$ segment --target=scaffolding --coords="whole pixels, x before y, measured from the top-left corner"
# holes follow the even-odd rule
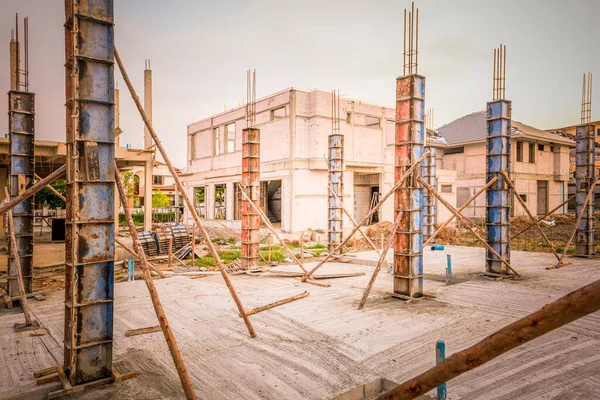
[[[344,146],[344,138],[340,131],[340,113],[339,90],[337,92],[332,90],[332,129],[328,139],[329,150],[328,155],[328,176],[329,180],[328,201],[328,252],[333,253],[335,248],[341,243],[343,234],[343,216],[342,212],[343,208],[343,168]]]
[[[66,21],[65,25],[66,53],[67,133],[66,137],[67,153],[67,189],[66,193],[67,213],[66,220],[64,366],[67,379],[72,386],[112,379],[114,272],[114,195],[115,180],[114,147],[114,78],[113,74],[114,46],[113,1],[89,2],[67,1],[65,5]]]

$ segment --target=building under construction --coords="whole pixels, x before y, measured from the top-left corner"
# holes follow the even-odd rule
[[[512,120],[513,105],[506,91],[507,49],[502,45],[490,53],[492,91],[484,110],[434,130],[432,110],[426,111],[428,87],[419,70],[419,11],[414,4],[404,12],[403,45],[391,50],[402,54],[403,63],[388,82],[396,107],[385,107],[318,90],[305,91],[293,88],[257,99],[256,73],[248,72],[245,105],[188,125],[186,170],[175,168],[152,122],[152,78],[148,60],[144,73],[144,105],[115,43],[115,8],[112,0],[66,0],[64,6],[65,74],[65,142],[36,141],[34,85],[29,86],[28,21],[22,43],[16,30],[10,45],[10,78],[8,89],[8,136],[0,146],[0,178],[5,177],[0,211],[5,227],[4,271],[0,267],[0,399],[112,398],[125,399],[316,399],[511,398],[600,399],[600,296],[599,239],[594,195],[597,182],[596,127],[592,122],[592,75],[584,74],[580,123],[573,134],[563,131],[546,132]],[[145,126],[143,150],[120,147],[119,96],[114,79],[120,73],[137,114]],[[169,185],[176,218],[156,220],[151,200],[151,187]],[[62,201],[50,212],[46,199]],[[180,200],[184,209],[183,224],[177,215]]]

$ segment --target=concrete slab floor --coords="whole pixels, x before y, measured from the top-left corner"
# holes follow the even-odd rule
[[[251,339],[220,276],[196,279],[179,276],[155,282],[199,398],[216,399],[328,399],[381,377],[397,382],[403,382],[435,364],[435,341],[444,338],[449,355],[475,343],[496,330],[575,289],[600,278],[600,261],[570,258],[575,264],[559,270],[545,270],[555,259],[549,253],[512,252],[512,265],[524,275],[524,279],[496,281],[474,275],[484,269],[484,250],[480,248],[447,246],[445,251],[435,252],[425,249],[425,271],[432,279],[425,279],[425,290],[438,298],[410,304],[385,296],[393,288],[389,272],[382,271],[363,312],[355,310],[374,267],[331,262],[322,268],[322,273],[365,272],[364,276],[329,280],[331,288],[323,288],[301,283],[291,278],[232,276],[233,281],[247,309],[310,290],[308,297],[250,317],[258,334],[258,338]],[[600,313],[595,313],[518,348],[477,369],[450,381],[448,387],[449,399],[551,399],[600,398]],[[76,397],[83,399],[134,399],[183,398],[183,392],[161,332],[125,338],[125,330],[158,325],[144,281],[118,283],[115,288],[114,357],[128,369],[139,373],[136,378],[84,392]],[[22,314],[0,309],[0,399],[35,399],[60,386],[56,383],[36,387],[32,372],[53,366],[62,361],[63,313],[63,292],[55,291],[42,302],[31,301],[31,310],[48,334],[32,338],[29,332],[15,334],[12,325],[23,320]],[[439,278],[444,275],[447,253],[452,254],[454,272],[469,278],[462,283],[446,286]],[[373,259],[372,253],[358,254],[359,259]],[[292,266],[283,266],[281,270],[298,270]]]

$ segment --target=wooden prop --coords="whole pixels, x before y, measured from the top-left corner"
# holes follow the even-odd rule
[[[184,362],[182,358],[174,335],[169,324],[151,275],[150,268],[139,239],[137,230],[133,221],[130,210],[127,203],[127,199],[121,178],[119,174],[117,166],[115,161],[115,179],[124,211],[127,221],[129,230],[134,242],[134,246],[137,250],[138,256],[140,260],[143,272],[143,276],[149,292],[154,309],[179,376],[185,395],[187,399],[197,399],[195,392],[192,386],[191,381]]]
[[[380,200],[377,204],[361,221],[341,243],[329,254],[301,279],[304,282],[323,265],[335,257],[337,252],[348,242],[360,227],[366,223],[369,219],[384,203],[404,182],[430,153],[428,149],[419,159],[408,168],[398,181]]]
[[[218,253],[198,215],[196,209],[190,199],[167,153],[145,112],[129,78],[115,45],[114,52],[114,56],[126,84],[130,92],[135,104],[146,127],[151,135],[167,166],[175,182],[176,187],[183,198],[188,210],[195,222],[210,252],[213,257],[227,287],[237,307],[240,314],[244,316],[243,319],[251,337],[256,337],[256,333],[251,322],[247,316],[243,305],[237,293],[221,259]]]
[[[513,196],[517,199],[528,215],[537,227],[546,242],[550,247],[552,251],[558,262],[561,262],[561,258],[559,256],[556,252],[554,246],[541,227],[539,221],[537,221],[530,211],[526,204],[520,196],[517,191],[513,183],[508,175],[505,171],[500,171],[501,175],[504,177],[505,181],[512,190]]]
[[[430,185],[423,179],[419,176],[418,181],[425,187],[452,213],[460,220],[464,221],[465,217],[458,213],[456,209],[451,205]],[[470,231],[476,236],[478,240],[482,242],[487,249],[489,250],[504,264],[517,276],[521,276],[505,259],[498,254],[472,226],[465,224]]]
[[[484,192],[498,180],[498,177],[493,177],[487,184],[480,189],[460,207],[456,210],[459,214],[473,201],[480,195]],[[454,213],[450,218],[443,223],[429,238],[424,244],[423,247],[427,247],[427,246],[438,234],[444,228],[457,216]]]

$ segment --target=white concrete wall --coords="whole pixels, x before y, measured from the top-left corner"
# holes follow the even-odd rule
[[[257,115],[255,127],[261,130],[261,181],[282,179],[282,230],[297,233],[307,228],[327,230],[327,164],[328,136],[331,132],[332,115],[331,110],[331,93],[322,91],[309,91],[287,90],[257,101]],[[345,166],[344,181],[344,202],[348,211],[354,215],[353,173],[381,174],[379,185],[382,194],[388,193],[394,183],[394,109],[349,99],[340,99],[340,130],[344,137]],[[213,155],[213,128],[219,125],[224,133],[224,125],[235,120],[236,124],[236,139],[241,137],[241,130],[245,123],[243,108],[238,108],[188,125],[188,174],[184,178],[190,196],[195,186],[208,185],[207,198],[207,218],[213,217],[212,185],[241,181],[241,142],[234,153]],[[380,220],[393,221],[393,197],[381,207]],[[285,117],[272,120],[271,111],[285,107]],[[376,126],[366,126],[367,118],[380,118]],[[344,230],[352,229],[350,221],[345,217]],[[195,140],[195,155],[191,156],[191,140]],[[233,216],[228,204],[228,218]],[[233,191],[228,191],[228,196],[233,196]],[[446,179],[454,179],[450,173]],[[351,118],[347,122],[347,112]]]

